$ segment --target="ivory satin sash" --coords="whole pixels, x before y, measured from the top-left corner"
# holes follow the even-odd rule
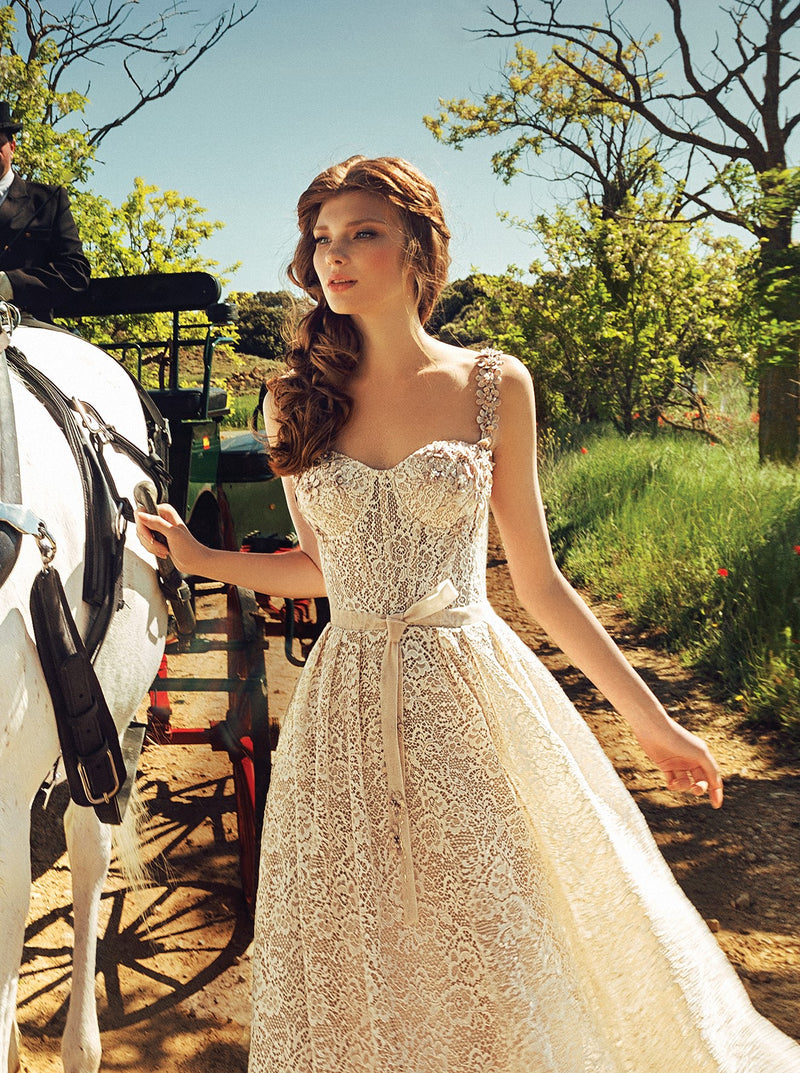
[[[410,829],[404,784],[403,763],[399,734],[403,705],[401,637],[409,625],[432,627],[459,627],[488,619],[493,613],[488,603],[450,608],[458,593],[452,581],[447,579],[401,614],[384,617],[372,614],[343,610],[332,610],[331,626],[347,630],[370,631],[386,629],[387,639],[382,660],[380,692],[382,740],[387,773],[390,825],[394,844],[400,855],[401,893],[405,923],[412,925],[418,923],[418,913]]]

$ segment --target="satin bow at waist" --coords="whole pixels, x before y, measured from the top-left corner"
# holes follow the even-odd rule
[[[382,660],[380,690],[382,739],[387,773],[390,826],[394,846],[400,858],[402,904],[406,924],[416,924],[418,912],[408,812],[405,794],[402,751],[399,732],[402,715],[402,659],[399,641],[409,624],[428,627],[458,627],[485,620],[493,613],[488,603],[451,608],[458,592],[449,578],[402,613],[382,617],[378,615],[345,610],[332,610],[331,626],[346,630],[387,630],[387,639]]]

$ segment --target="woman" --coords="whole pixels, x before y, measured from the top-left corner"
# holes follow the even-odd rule
[[[162,534],[182,570],[285,596],[329,595],[332,618],[302,676],[281,733],[266,817],[256,929],[251,1073],[628,1073],[667,1073],[672,1070],[754,1073],[800,1070],[800,1049],[755,1013],[712,936],[676,886],[640,815],[592,735],[546,670],[485,602],[485,562],[489,502],[501,531],[518,598],[623,716],[670,788],[722,802],[722,781],[706,745],[672,721],[559,572],[552,558],[536,476],[534,399],[529,374],[513,357],[459,349],[428,336],[423,326],[446,279],[448,235],[435,189],[404,160],[352,158],[320,175],[299,200],[301,238],[289,274],[314,302],[289,351],[289,372],[271,382],[266,414],[272,464],[283,475],[300,548],[279,558],[223,552],[199,546],[169,506],[138,519],[143,543],[160,555],[152,534]]]

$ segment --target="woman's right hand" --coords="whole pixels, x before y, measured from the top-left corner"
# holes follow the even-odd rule
[[[159,558],[165,558],[168,554],[176,567],[183,573],[202,575],[204,557],[208,549],[194,538],[177,512],[170,504],[159,504],[157,516],[137,509],[135,517],[137,535],[144,549]]]

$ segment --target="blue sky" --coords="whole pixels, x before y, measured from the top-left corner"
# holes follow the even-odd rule
[[[513,263],[525,268],[531,259],[530,237],[498,219],[502,210],[524,219],[550,207],[566,188],[554,180],[519,177],[506,187],[491,172],[492,139],[481,139],[461,151],[438,144],[422,124],[422,115],[437,111],[438,98],[476,96],[494,84],[513,44],[484,38],[468,29],[488,24],[482,0],[262,0],[253,14],[204,57],[165,99],[152,104],[102,142],[92,187],[118,204],[139,176],[160,187],[191,195],[227,226],[206,245],[206,253],[223,265],[241,261],[230,289],[273,290],[282,287],[295,240],[294,204],[303,187],[323,168],[354,153],[405,156],[420,167],[437,184],[453,236],[451,278],[465,276],[473,265],[486,272],[500,272]],[[123,71],[110,65],[93,70],[88,114],[106,118],[127,101]],[[225,6],[225,0],[196,0],[190,5],[198,22],[208,20]],[[698,21],[713,21],[719,5],[713,0],[695,0]],[[662,0],[638,0],[633,9],[640,16],[665,7]],[[582,6],[586,17],[594,3],[602,13],[600,0],[587,0]],[[143,0],[142,9],[161,10],[162,5]]]

